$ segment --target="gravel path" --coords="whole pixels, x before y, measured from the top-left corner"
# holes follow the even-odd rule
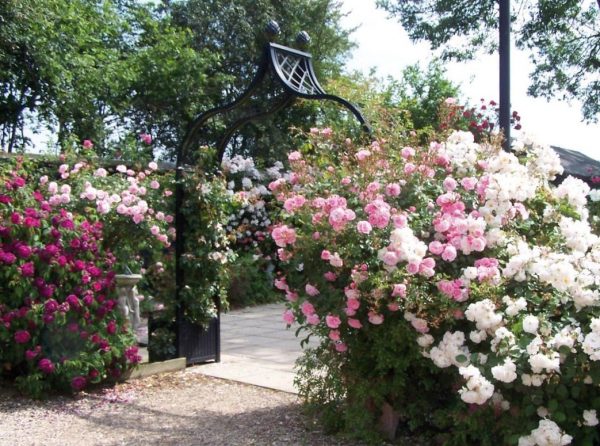
[[[192,368],[179,372],[154,376],[118,385],[114,388],[98,390],[72,397],[57,396],[44,401],[33,401],[19,396],[11,388],[0,388],[0,446],[42,445],[46,446],[131,445],[314,445],[353,445],[324,434],[301,415],[301,408],[295,395],[208,377],[195,373]]]

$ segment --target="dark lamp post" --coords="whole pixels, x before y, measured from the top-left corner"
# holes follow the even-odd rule
[[[510,111],[511,107],[510,102],[510,24],[511,20],[510,15],[510,0],[499,0],[499,93],[500,111],[499,122],[500,128],[504,135],[503,149],[509,150],[511,145],[510,126]]]

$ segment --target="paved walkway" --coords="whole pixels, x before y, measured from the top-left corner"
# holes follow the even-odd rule
[[[295,327],[288,329],[282,319],[282,315],[285,308],[284,304],[268,304],[229,312],[221,316],[221,362],[196,366],[188,370],[214,377],[222,378],[297,394],[293,385],[295,360],[301,355],[300,338],[295,338]]]

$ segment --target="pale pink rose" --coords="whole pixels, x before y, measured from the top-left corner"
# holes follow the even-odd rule
[[[329,328],[333,329],[337,329],[340,325],[341,323],[341,319],[336,315],[332,315],[330,314],[326,316],[326,324]]]
[[[486,245],[486,240],[481,237],[477,237],[470,240],[471,249],[477,252],[480,252],[484,250]]]
[[[279,260],[284,261],[284,262],[290,260],[292,257],[292,253],[282,248],[278,248],[277,252]]]
[[[322,129],[320,133],[324,136],[326,137],[330,137],[332,135],[333,131],[331,128],[327,127],[327,128]]]
[[[456,98],[452,97],[448,97],[450,98],[446,98],[444,102],[447,105],[453,105],[457,103],[457,102]]]
[[[369,150],[363,149],[359,151],[355,155],[358,161],[363,161],[367,159],[367,158],[371,156],[371,152]]]
[[[99,168],[94,172],[94,176],[99,177],[106,177],[108,174],[107,170],[103,168]]]
[[[318,325],[320,322],[319,316],[315,313],[316,314],[312,314],[309,316],[307,316],[306,322],[310,325]]]
[[[428,332],[429,330],[427,323],[424,319],[418,318],[414,318],[411,322],[412,325],[418,332],[423,334]]]
[[[377,192],[381,187],[380,183],[376,181],[375,181],[368,184],[366,190],[368,193],[373,194]]]
[[[370,223],[367,221],[359,221],[357,224],[357,231],[360,233],[364,234],[368,234],[372,231],[372,227]]]
[[[406,163],[404,169],[404,173],[406,174],[410,174],[414,173],[417,169],[415,165],[412,163]]]
[[[451,262],[456,259],[457,255],[457,251],[455,247],[451,245],[446,245],[441,255],[442,259],[448,262]]]
[[[288,289],[286,292],[286,299],[291,302],[296,302],[298,299],[298,293],[294,291]]]
[[[312,235],[312,239],[315,240],[319,240],[320,238],[320,233],[317,231],[315,231]]]
[[[352,318],[348,318],[347,322],[349,326],[353,328],[358,329],[362,328],[362,326],[361,322],[357,319]]]
[[[469,191],[474,190],[478,182],[479,181],[475,178],[471,177],[466,177],[462,179],[461,180],[461,185],[465,190]]]
[[[315,127],[311,128],[310,129],[310,133],[314,135],[320,134],[319,133],[319,129]]]
[[[156,213],[156,216],[155,216],[158,221],[163,221],[165,220],[165,216],[163,212],[161,211],[160,211]]]
[[[271,235],[277,246],[282,247],[282,248],[295,243],[296,239],[296,233],[294,229],[290,228],[286,225],[282,225],[274,228]]]
[[[339,182],[343,185],[347,185],[351,184],[351,180],[350,177],[345,177]]]
[[[347,345],[344,343],[339,341],[334,343],[336,351],[342,353],[347,351],[348,349]]]
[[[285,276],[284,278],[274,280],[274,285],[277,289],[286,291],[289,290],[289,286],[286,282]]]
[[[331,255],[330,251],[326,250],[323,250],[321,254],[321,259],[326,261],[331,259]]]
[[[135,215],[134,213],[132,220],[133,218],[134,223],[138,224],[142,221],[144,220],[144,215],[140,213],[136,213]]]
[[[172,195],[174,193],[170,190],[165,190],[164,192],[164,196],[168,197]]]
[[[293,151],[288,155],[288,159],[290,162],[295,161],[302,159],[302,154],[298,151]]]
[[[385,193],[389,196],[399,196],[401,192],[401,186],[397,183],[391,183],[387,185],[386,184]]]
[[[337,252],[332,255],[331,256],[329,260],[331,266],[336,267],[342,267],[343,265],[343,261]]]
[[[43,185],[47,183],[49,179],[47,175],[42,176],[39,180],[39,184],[42,185]]]
[[[445,190],[450,192],[456,189],[457,185],[456,179],[455,181],[454,178],[450,177],[446,177],[443,182],[443,186],[445,189]]]
[[[433,240],[429,245],[429,250],[432,254],[437,255],[439,255],[444,251],[445,245],[440,242],[441,241]]]
[[[149,163],[148,166],[152,171],[153,169],[153,171],[158,169],[158,166],[156,162],[153,161]]]
[[[340,339],[340,334],[339,330],[331,330],[328,335],[329,339],[333,341],[339,341]]]
[[[346,304],[348,309],[355,311],[360,307],[360,301],[356,298],[348,298]]]
[[[407,288],[405,284],[395,284],[393,288],[392,295],[394,297],[406,297],[406,294]]]
[[[404,147],[401,151],[401,156],[405,159],[407,159],[415,155],[415,149],[411,147]]]
[[[334,282],[337,278],[337,275],[333,272],[332,271],[328,271],[323,275],[325,279],[326,280],[330,282]]]
[[[118,165],[116,168],[117,171],[121,173],[126,173],[127,171],[127,167],[124,165]]]
[[[312,297],[316,296],[320,294],[320,291],[314,286],[309,283],[307,283],[305,287],[305,290],[308,295]]]
[[[389,311],[394,312],[398,311],[400,307],[398,302],[392,302],[388,304],[387,307]]]
[[[395,266],[399,261],[398,255],[393,251],[387,251],[382,255],[382,260],[386,265],[391,266]]]
[[[154,235],[156,236],[157,235],[160,233],[160,228],[158,226],[154,225],[150,228],[150,232]]]
[[[383,323],[384,319],[383,315],[382,315],[372,311],[368,313],[368,319],[371,324],[376,325],[380,325]]]
[[[126,205],[122,203],[117,206],[117,213],[121,215],[125,215],[128,214],[128,209]]]
[[[97,203],[97,210],[100,214],[104,215],[110,212],[111,207],[109,202],[103,200]]]
[[[360,293],[357,289],[346,287],[344,293],[345,291],[345,296],[350,299],[357,299],[360,297]]]
[[[171,215],[166,215],[165,217],[165,221],[168,223],[172,223],[174,221],[174,217]]]
[[[294,323],[295,319],[295,317],[292,311],[290,310],[286,310],[283,314],[283,318],[284,322],[288,325],[292,325]]]
[[[69,165],[67,164],[63,164],[59,166],[58,172],[61,174],[62,174],[66,173],[69,169]]]
[[[392,216],[392,220],[395,228],[399,228],[399,229],[407,227],[408,223],[408,220],[405,214],[397,214]]]
[[[155,180],[152,180],[150,184],[150,188],[154,189],[158,189],[160,186],[159,182]]]
[[[346,307],[344,310],[344,312],[348,317],[352,317],[356,315],[356,310],[352,310],[352,309]]]
[[[301,310],[302,312],[305,316],[309,316],[315,313],[315,309],[313,305],[309,302],[308,301],[304,301],[301,306]]]
[[[415,262],[410,262],[407,266],[406,268],[408,273],[411,274],[417,274],[419,271],[419,263]]]

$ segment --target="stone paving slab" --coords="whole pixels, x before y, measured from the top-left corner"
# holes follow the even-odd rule
[[[258,306],[232,311],[221,316],[221,362],[195,366],[188,370],[209,376],[231,380],[292,393],[298,393],[293,384],[295,375],[294,366],[296,359],[301,355],[300,338],[296,338],[294,327],[288,329],[281,318],[286,306],[282,303]]]

